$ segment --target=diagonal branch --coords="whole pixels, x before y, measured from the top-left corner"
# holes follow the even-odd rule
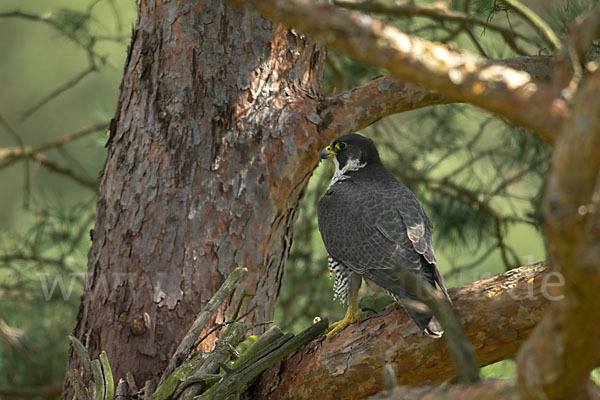
[[[51,14],[47,15],[40,15],[19,11],[21,10],[11,10],[13,11],[0,12],[0,18],[19,18],[31,21],[40,22],[47,24],[58,31],[65,36],[74,42],[79,46],[85,49],[89,46],[80,40],[77,36],[65,29],[51,17]]]
[[[420,86],[386,77],[377,77],[371,81],[352,89],[322,100],[318,108],[321,123],[319,124],[320,140],[325,145],[338,136],[357,131],[384,117],[398,113],[435,105],[456,102],[453,99],[438,93],[429,91]],[[497,64],[526,72],[534,79],[541,82],[549,82],[552,76],[553,66],[551,56],[527,56],[493,61]]]
[[[526,6],[518,0],[503,0],[511,9],[529,23],[551,48],[552,51],[559,49],[561,44],[558,38],[548,24],[539,16],[528,7]]]
[[[14,147],[0,148],[0,169],[10,166],[17,161],[22,159],[31,158],[34,154],[41,153],[54,148],[61,146],[108,127],[108,122],[94,124],[84,129],[60,137],[45,143],[36,147],[29,147],[20,142],[19,147]],[[0,115],[0,123],[2,117]]]
[[[552,108],[552,103],[559,95],[551,85],[535,82],[529,74],[496,64],[473,54],[451,50],[448,46],[407,35],[394,27],[360,13],[341,10],[325,4],[316,4],[303,0],[255,0],[251,1],[229,0],[233,5],[250,5],[268,17],[323,40],[331,47],[355,58],[387,69],[394,77],[406,80],[442,94],[454,100],[467,102],[497,114],[534,131],[548,142],[552,144],[565,116]]]
[[[40,154],[48,150],[56,148],[98,131],[108,127],[108,122],[103,122],[91,125],[79,131],[68,134],[35,147],[26,146],[20,140],[19,147],[8,147],[0,148],[0,169],[7,167],[22,159],[34,159]],[[0,123],[2,123],[2,116],[0,116]]]
[[[0,125],[4,126],[5,128],[17,143],[19,147],[15,150],[18,152],[24,153],[26,149],[24,142],[20,136],[12,126],[8,123],[4,117],[0,113]],[[24,179],[24,207],[28,209],[28,205],[30,194],[30,190],[31,186],[30,181],[30,169],[28,160],[25,160]],[[2,159],[1,154],[0,156],[0,162]]]
[[[92,133],[102,130],[106,130],[109,125],[109,121],[93,124],[81,130],[65,135],[36,147],[31,151],[34,153],[40,153],[50,149],[58,147],[71,142]]]
[[[85,38],[88,40],[82,40],[78,35],[62,26],[53,16],[52,13],[47,13],[40,15],[30,13],[16,10],[0,12],[0,18],[17,18],[46,24],[59,32],[73,42],[87,53],[90,58],[94,61],[99,61],[103,64],[107,63],[106,57],[94,52],[93,45],[96,41],[103,40],[109,40],[118,39],[121,37],[107,37],[97,36],[93,38]],[[91,18],[91,14],[93,7],[89,7],[85,16],[87,18]]]
[[[35,103],[22,114],[21,119],[23,121],[40,109],[42,107],[63,93],[67,91],[75,86],[84,78],[88,75],[92,73],[97,71],[97,66],[92,62],[86,69],[82,71],[77,75],[68,81],[56,88],[51,92]]]
[[[402,309],[388,309],[356,325],[352,325],[330,340],[310,344],[263,374],[259,383],[257,398],[281,399],[302,398],[361,398],[383,389],[382,369],[386,363],[393,362],[398,368],[398,384],[411,386],[429,383],[439,383],[456,375],[446,342],[423,336]],[[457,288],[450,289],[454,309],[461,319],[466,332],[476,351],[480,366],[486,365],[512,357],[539,320],[548,305],[547,293],[548,276],[545,264],[541,263],[516,269]]]
[[[32,160],[37,162],[42,166],[51,171],[70,178],[82,185],[95,191],[98,187],[98,183],[95,179],[91,179],[82,175],[71,169],[61,166],[45,157],[42,153],[51,149],[56,148],[107,127],[109,123],[98,123],[76,132],[71,133],[33,148],[25,146],[20,140],[19,147],[0,148],[0,169],[5,168],[20,160],[25,160],[26,164],[26,176],[29,180],[28,160]],[[0,123],[3,122],[1,115],[0,117]],[[28,190],[28,184],[25,189]]]
[[[43,154],[38,153],[34,153],[31,155],[31,159],[37,162],[48,170],[57,174],[62,175],[71,179],[85,187],[92,190],[97,191],[99,182],[97,180],[86,177],[69,168],[64,167],[46,158]]]

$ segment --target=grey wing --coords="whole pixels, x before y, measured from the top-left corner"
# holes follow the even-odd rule
[[[415,298],[405,288],[393,272],[393,267],[399,264],[418,273],[433,285],[437,283],[446,295],[444,285],[436,265],[431,236],[432,225],[413,193],[399,182],[397,188],[386,187],[376,191],[372,186],[367,190],[361,190],[351,181],[330,190],[319,203],[319,227],[328,253],[359,274],[401,298]]]
[[[436,262],[433,246],[432,235],[433,225],[427,216],[416,196],[404,185],[398,182],[393,191],[393,199],[389,199],[393,210],[387,213],[396,212],[401,220],[409,240],[415,252],[422,256],[419,268],[422,275],[434,286],[438,285],[448,300],[451,301]],[[388,221],[398,222],[391,217],[382,220],[381,224],[386,225],[381,229],[389,233],[387,234],[393,237],[401,224],[395,223],[388,223]]]

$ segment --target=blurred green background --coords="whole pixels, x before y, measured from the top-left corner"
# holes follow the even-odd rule
[[[52,397],[61,386],[66,362],[67,336],[73,328],[85,273],[96,199],[94,184],[105,158],[106,127],[115,112],[126,49],[137,14],[134,0],[51,0],[32,2],[5,0],[0,5],[0,188],[0,397],[6,388],[46,387]],[[513,267],[546,259],[538,227],[537,203],[549,163],[549,148],[533,136],[471,106],[456,104],[419,110],[384,119],[361,132],[376,140],[385,162],[418,196],[436,227],[434,239],[438,261],[449,288],[492,275]],[[326,254],[316,227],[315,206],[333,172],[332,165],[322,163],[311,180],[294,235],[294,244],[286,269],[274,321],[284,329],[297,331],[307,326],[316,315],[334,320],[342,317],[345,309],[334,300],[326,263]],[[411,34],[449,43],[492,59],[519,55],[495,32],[471,25],[468,29],[419,17],[401,18],[383,17]],[[452,8],[518,31],[529,40],[519,43],[527,54],[547,53],[545,45],[528,24],[491,1],[455,1],[447,4]],[[323,91],[327,96],[355,86],[385,72],[332,52],[327,59]],[[542,1],[526,2],[547,20],[560,36],[570,19],[589,4],[583,1],[560,1],[549,7]],[[509,361],[485,368],[485,374],[506,376],[514,373],[514,365]],[[18,157],[19,150],[54,144],[35,157]],[[80,138],[61,145],[54,142],[60,137],[83,131]]]

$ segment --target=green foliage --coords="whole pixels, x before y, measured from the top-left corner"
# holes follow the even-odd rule
[[[598,4],[600,0],[567,0],[566,2],[554,5],[549,10],[549,22],[552,27],[559,35],[563,35],[567,33],[569,28],[577,16],[581,15],[590,10],[593,6]],[[589,53],[596,55],[600,53],[600,40],[595,40]]]
[[[516,373],[516,362],[510,358],[509,360],[505,360],[492,364],[480,369],[481,376],[487,378],[500,378],[515,375]]]
[[[50,383],[60,381],[64,372],[66,349],[68,344],[67,337],[73,326],[81,294],[89,243],[89,231],[92,226],[95,200],[73,208],[51,207],[47,204],[42,204],[24,233],[3,234],[0,238],[0,283],[0,322],[4,321],[8,327],[22,329],[21,334],[14,338],[17,344],[0,340],[0,383],[0,387],[37,386],[44,382]]]
[[[600,386],[600,368],[597,368],[592,371],[591,376],[592,380],[596,383],[596,385]]]

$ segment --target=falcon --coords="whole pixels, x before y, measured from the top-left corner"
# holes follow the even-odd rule
[[[327,251],[330,274],[335,273],[334,298],[338,297],[342,303],[349,304],[344,318],[330,326],[329,338],[360,318],[361,312],[354,312],[360,287],[363,279],[368,283],[384,289],[398,302],[402,304],[418,328],[430,336],[438,338],[442,336],[443,331],[439,323],[427,310],[414,293],[408,291],[393,270],[398,267],[409,269],[435,288],[437,284],[445,296],[450,301],[447,291],[436,263],[431,234],[433,226],[415,195],[384,166],[372,140],[357,134],[349,134],[336,139],[320,153],[320,159],[333,159],[336,169],[328,189],[318,203],[318,226]]]

